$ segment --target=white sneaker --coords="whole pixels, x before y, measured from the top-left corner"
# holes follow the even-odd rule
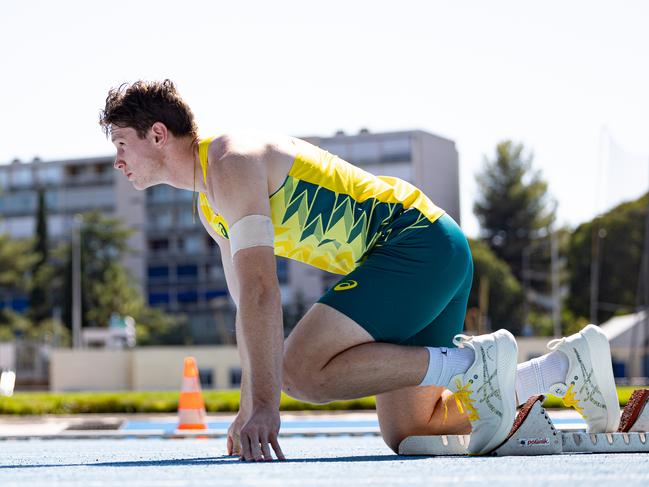
[[[472,428],[468,450],[470,454],[486,454],[495,449],[506,440],[514,422],[516,411],[515,384],[517,361],[517,345],[513,336],[506,330],[499,330],[491,334],[472,337],[464,335],[456,335],[453,342],[456,346],[473,348],[476,360],[464,375],[460,374],[452,378],[448,389],[454,392],[460,410],[466,409]]]
[[[568,407],[574,407],[582,416],[587,424],[587,431],[591,433],[616,432],[620,421],[620,408],[612,368],[610,349],[607,337],[597,326],[589,324],[578,333],[564,338],[552,340],[548,344],[548,349],[561,351],[568,357],[569,367],[565,382],[551,385],[548,392],[563,399],[564,404]]]

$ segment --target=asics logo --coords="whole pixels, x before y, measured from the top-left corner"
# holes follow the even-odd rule
[[[494,347],[494,345],[491,345],[487,346],[485,351],[486,355],[489,359],[489,360],[494,361],[494,360],[491,355],[491,353]]]
[[[334,291],[342,291],[351,289],[357,287],[358,284],[357,281],[351,280],[346,280],[348,281],[343,281],[334,287]]]
[[[494,366],[493,372],[490,372],[487,364],[487,355],[485,348],[481,347],[480,350],[483,362],[482,378],[484,382],[476,391],[476,395],[483,396],[479,399],[479,403],[485,403],[491,412],[501,418],[503,414],[499,407],[502,400],[497,381],[497,370]],[[492,398],[495,398],[497,402],[492,401]]]
[[[602,394],[597,384],[594,383],[593,379],[594,369],[587,370],[582,358],[576,348],[571,349],[575,354],[581,370],[581,374],[583,379],[583,383],[579,389],[579,394],[584,396],[582,401],[586,400],[587,401],[602,409],[607,409],[604,403]],[[598,396],[603,399],[601,401],[597,400],[594,396]]]

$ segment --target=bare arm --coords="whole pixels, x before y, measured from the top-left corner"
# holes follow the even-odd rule
[[[234,255],[232,266],[238,285],[237,335],[244,374],[244,382],[249,381],[250,388],[251,418],[242,430],[242,446],[245,459],[269,459],[270,455],[267,451],[269,441],[279,457],[283,456],[276,439],[279,428],[279,405],[282,379],[283,333],[281,300],[274,251],[271,247],[260,246],[243,249]],[[211,146],[207,183],[209,195],[231,226],[245,216],[252,214],[270,216],[266,170],[263,160],[263,152],[232,150],[213,151]]]
[[[228,430],[227,452],[231,455],[241,455],[240,433],[241,427],[249,420],[252,410],[252,401],[249,369],[243,365],[249,362],[246,346],[241,333],[241,325],[239,321],[239,314],[237,310],[235,317],[235,327],[242,374],[241,377],[239,413]],[[239,288],[232,262],[229,240],[224,238],[213,229],[207,220],[198,201],[198,211],[201,222],[208,233],[219,246],[227,286],[238,311],[239,303]]]

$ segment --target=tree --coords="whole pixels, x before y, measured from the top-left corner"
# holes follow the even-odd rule
[[[571,312],[578,317],[590,317],[591,264],[594,254],[595,244],[599,245],[598,259],[599,271],[599,293],[597,316],[599,322],[605,321],[615,314],[633,312],[640,303],[639,291],[641,284],[642,257],[649,195],[645,195],[637,200],[620,204],[603,215],[581,225],[574,231],[570,239],[568,253],[569,288],[570,292],[566,303]]]
[[[476,177],[480,194],[474,205],[474,211],[480,223],[482,238],[499,259],[503,260],[510,268],[517,279],[522,282],[522,260],[523,250],[534,240],[548,235],[550,225],[554,222],[555,204],[547,199],[547,182],[542,180],[539,172],[532,169],[533,156],[524,154],[523,144],[515,144],[509,140],[497,144],[495,159],[485,161],[483,172]]]
[[[479,296],[482,286],[488,286],[488,308],[487,317],[492,329],[506,328],[514,334],[520,334],[522,319],[522,309],[523,297],[521,285],[512,274],[506,263],[498,258],[489,248],[486,244],[477,240],[469,239],[469,243],[473,257],[474,269],[473,283],[469,300],[468,308],[479,309]]]
[[[123,257],[129,250],[127,240],[131,231],[125,228],[118,219],[109,218],[98,212],[84,213],[81,231],[81,243],[82,326],[102,327],[107,325],[112,314],[117,313],[123,316],[129,315],[135,319],[137,334],[141,344],[183,343],[185,339],[185,321],[183,317],[173,317],[166,314],[161,310],[148,307],[139,291],[133,283],[135,279],[121,263]],[[58,252],[61,257],[59,274],[64,277],[59,283],[61,291],[61,300],[64,304],[63,321],[70,324],[72,312],[72,246],[66,242]]]
[[[13,240],[8,235],[0,234],[0,296],[4,290],[11,294],[19,292],[27,292],[30,285],[29,270],[38,257],[32,252],[30,240]],[[24,334],[28,331],[30,323],[23,317],[9,308],[1,308],[0,313],[0,341],[13,339],[16,333]]]
[[[27,314],[28,318],[34,323],[39,323],[50,318],[52,314],[52,305],[50,287],[53,271],[52,266],[48,264],[49,256],[47,222],[47,213],[44,189],[39,188],[38,193],[38,206],[36,220],[37,221],[34,248],[34,252],[37,257],[31,270],[32,282],[29,300],[29,308]]]

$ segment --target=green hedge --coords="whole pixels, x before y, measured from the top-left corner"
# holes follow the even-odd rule
[[[0,397],[0,414],[29,415],[52,414],[115,413],[176,413],[179,396],[179,392],[71,392],[69,393],[17,393],[11,397]],[[341,401],[323,405],[303,403],[282,394],[281,409],[285,411],[320,410],[363,410],[376,408],[374,398],[366,398],[348,401]],[[237,412],[239,405],[239,390],[230,391],[204,391],[203,394],[207,412]]]
[[[25,415],[103,413],[174,413],[177,409],[179,392],[75,392],[73,393],[17,393],[11,397],[0,397],[0,414]],[[322,405],[306,403],[282,395],[280,408],[284,411],[326,410],[370,410],[375,408],[375,399],[371,397],[347,401],[340,401]],[[203,391],[207,412],[237,412],[239,403],[239,390],[230,391]],[[622,407],[626,404],[635,387],[618,387],[618,394]],[[544,404],[549,408],[558,408],[563,407],[561,400],[550,396]]]

